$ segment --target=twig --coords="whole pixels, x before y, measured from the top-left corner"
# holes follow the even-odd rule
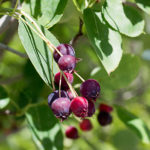
[[[4,49],[13,53],[19,56],[24,58],[28,58],[29,57],[25,54],[15,50],[2,43],[0,43],[0,50],[3,49]]]
[[[79,31],[78,32],[75,36],[70,42],[71,45],[75,45],[76,41],[80,38],[79,37],[83,35],[82,30],[83,22],[80,17],[79,27]]]

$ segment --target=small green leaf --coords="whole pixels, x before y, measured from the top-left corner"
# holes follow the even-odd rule
[[[36,70],[47,85],[51,86],[52,81],[52,64],[53,66],[53,72],[54,74],[58,72],[57,69],[57,67],[55,61],[52,61],[53,57],[53,56],[49,49],[47,45],[33,30],[29,28],[29,26],[20,20],[19,23],[19,28],[18,30],[19,36],[24,47],[32,63]],[[41,29],[47,38],[48,39],[49,39],[52,44],[56,46],[60,44],[59,43],[55,37],[47,30],[44,27],[40,26]],[[26,20],[29,24],[33,26],[28,20]]]
[[[94,12],[92,9],[88,8],[86,10],[85,8],[83,15],[86,28],[88,36],[91,42],[91,43],[95,50],[99,58],[108,74],[109,74],[115,70],[119,64],[120,61],[122,56],[122,47],[121,49],[122,40],[120,34],[117,32],[108,27],[103,21],[102,19],[101,12]]]
[[[135,0],[135,1],[139,8],[140,8],[145,12],[150,15],[150,1],[148,0]]]
[[[144,21],[140,14],[137,11],[137,10],[131,7],[122,5],[122,2],[119,0],[106,0],[106,1],[103,7],[102,12],[105,19],[110,26],[121,33],[131,37],[135,37],[139,35],[143,32],[144,26]]]
[[[10,100],[6,91],[1,85],[0,87],[0,109],[3,109],[4,108],[9,104]]]
[[[39,148],[41,150],[62,150],[63,148],[63,137],[59,122],[58,121],[54,116],[50,109],[47,105],[41,105],[33,107],[32,107],[27,111],[26,115],[27,121],[31,130],[33,137],[33,139]]]
[[[67,3],[67,0],[28,0],[23,3],[23,9],[35,18],[39,23],[47,28],[49,28],[51,27],[59,21],[63,15],[63,12]]]
[[[125,109],[120,106],[115,106],[119,119],[129,128],[140,138],[142,142],[147,143],[149,143],[150,141],[150,131],[143,121],[139,118]]]

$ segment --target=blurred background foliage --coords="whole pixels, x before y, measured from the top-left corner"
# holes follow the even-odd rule
[[[144,13],[142,13],[146,23],[145,28],[145,33],[135,38],[129,38],[123,35],[123,57],[119,66],[110,76],[108,76],[98,59],[90,44],[83,25],[84,35],[79,38],[73,45],[75,49],[77,57],[82,58],[82,62],[78,63],[76,69],[84,79],[93,78],[99,81],[101,85],[101,96],[96,103],[96,108],[102,102],[107,103],[111,105],[116,104],[122,104],[126,109],[135,114],[145,122],[150,129],[150,126],[150,64],[150,16]],[[24,113],[27,109],[29,107],[43,100],[47,103],[47,97],[51,92],[41,79],[28,59],[20,57],[7,51],[0,49],[0,84],[8,93],[10,100],[8,105],[0,111],[0,150],[35,150],[37,149],[32,140],[30,131],[28,129],[27,123],[25,119]],[[97,121],[96,115],[98,112],[91,118],[94,128],[90,132],[86,133],[80,132],[81,138],[74,141],[64,138],[64,150],[105,150],[150,150],[150,144],[143,144],[134,133],[125,126],[118,118],[115,110],[112,114],[113,118],[113,123],[107,127],[100,127]],[[60,43],[69,43],[77,33],[79,28],[79,18],[81,15],[75,7],[72,1],[68,1],[64,14],[59,23],[53,26],[50,30],[56,37]],[[25,52],[17,33],[17,23],[14,21],[12,26],[16,26],[8,29],[7,31],[0,35],[0,41],[21,52]],[[71,117],[62,123],[62,130],[64,132],[67,125],[75,125],[80,130],[77,122]],[[78,92],[80,81],[76,76],[73,84]],[[11,6],[10,2],[3,3],[3,7],[9,7]]]

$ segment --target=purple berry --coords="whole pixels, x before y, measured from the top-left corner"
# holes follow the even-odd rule
[[[100,93],[100,86],[98,82],[95,80],[93,79],[89,79],[85,81],[81,84],[80,89],[80,91],[81,95],[89,100],[96,100],[97,96],[98,97]]]
[[[48,104],[50,107],[54,100],[57,100],[55,99],[59,98],[59,90],[57,90],[55,91],[48,96]],[[60,95],[61,97],[68,98],[68,95],[66,91],[62,90],[61,89]]]
[[[103,111],[99,113],[97,117],[98,121],[101,126],[105,126],[111,123],[112,121],[112,116],[107,112],[103,112]]]
[[[53,112],[57,118],[61,118],[62,120],[62,121],[66,119],[67,119],[67,118],[70,114],[70,100],[67,98],[59,98],[57,99],[52,103],[51,108]]]
[[[76,58],[73,56],[69,55],[65,55],[61,57],[60,58],[58,62],[59,68],[63,71],[71,73],[74,69],[76,65]]]
[[[62,55],[70,55],[75,57],[75,52],[72,46],[68,44],[60,44],[57,48],[60,52]],[[53,56],[56,62],[58,62],[58,61],[60,57],[61,56],[57,53],[56,49],[53,54]]]
[[[74,98],[71,102],[71,106],[70,107],[72,112],[78,117],[79,117],[83,118],[87,116],[88,110],[88,101],[83,97],[78,97]]]
[[[66,130],[65,134],[66,136],[67,137],[71,139],[77,139],[79,137],[78,132],[78,131],[75,127],[71,126],[69,126]]]
[[[87,117],[92,117],[92,116],[95,112],[95,106],[93,102],[92,101],[88,101],[88,113]]]

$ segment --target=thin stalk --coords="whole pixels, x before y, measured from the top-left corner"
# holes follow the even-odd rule
[[[53,67],[54,58],[52,56],[52,74],[51,72],[52,76],[51,74],[52,80],[53,91],[55,91],[54,76]]]
[[[83,82],[86,81],[75,71],[74,70],[74,74]]]
[[[14,8],[12,13],[13,15],[16,11],[18,4],[19,0],[17,0]]]
[[[60,76],[59,85],[59,97],[61,97],[61,90],[62,78],[62,72],[60,72]]]

